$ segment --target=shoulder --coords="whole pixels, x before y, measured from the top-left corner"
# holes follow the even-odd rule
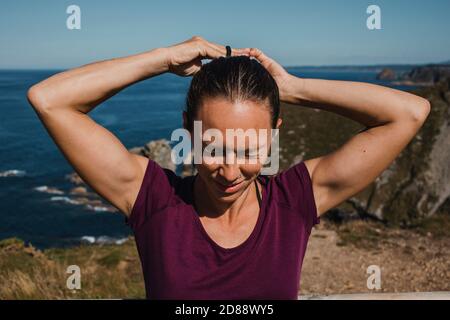
[[[293,191],[297,190],[301,187],[308,187],[312,182],[312,175],[310,174],[312,169],[310,161],[302,161],[295,164],[288,168],[283,170],[270,178],[278,187],[286,189],[293,189]]]
[[[170,206],[178,204],[184,200],[189,202],[189,192],[190,188],[189,184],[191,180],[189,177],[181,177],[171,170],[163,167],[153,160],[142,156],[137,156],[141,170],[139,181],[139,186],[137,186],[134,193],[134,197],[128,218],[128,224],[135,228],[143,224],[148,218]]]
[[[306,220],[310,226],[319,223],[318,217],[319,217],[313,190],[312,171],[314,163],[307,161],[301,161],[271,177],[270,179],[272,186],[272,194],[275,201],[283,203],[301,214]]]
[[[312,181],[313,179],[313,174],[320,160],[320,158],[312,158],[314,159],[310,159],[303,161],[308,172],[311,178]]]

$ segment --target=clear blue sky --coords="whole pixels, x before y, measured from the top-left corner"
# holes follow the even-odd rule
[[[307,0],[278,1],[228,0],[186,0],[182,1],[134,0],[123,1],[111,0],[38,0],[1,0],[0,5],[0,68],[69,68],[97,60],[132,54],[157,47],[167,46],[183,41],[196,34],[212,41],[237,47],[258,47],[285,66],[300,65],[323,65],[439,62],[450,60],[450,0]],[[366,9],[371,4],[380,5],[382,17],[382,30],[369,31],[366,26]],[[67,30],[66,25],[66,9],[71,3],[81,7],[82,30]]]

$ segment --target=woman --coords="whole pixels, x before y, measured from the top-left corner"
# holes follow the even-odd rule
[[[430,112],[430,103],[423,98],[401,91],[366,83],[305,79],[292,76],[279,64],[255,48],[233,49],[230,57],[224,58],[227,48],[194,36],[185,42],[127,57],[94,63],[57,74],[33,86],[28,93],[28,98],[46,128],[64,155],[86,183],[125,215],[134,232],[143,270],[148,298],[163,299],[297,299],[301,267],[311,229],[322,214],[363,189],[383,172],[420,129]],[[194,120],[201,121],[203,130],[216,129],[222,134],[227,129],[275,129],[280,128],[279,101],[331,111],[359,122],[367,127],[332,153],[303,161],[274,176],[264,178],[259,174],[263,163],[260,158],[256,163],[240,163],[236,161],[197,163],[198,175],[182,178],[144,157],[130,153],[113,134],[92,120],[88,114],[94,107],[129,85],[169,71],[180,76],[194,76],[187,97],[187,108],[184,114],[184,127],[192,133]],[[227,149],[234,141],[224,139],[223,146]],[[202,66],[202,59],[213,60]]]

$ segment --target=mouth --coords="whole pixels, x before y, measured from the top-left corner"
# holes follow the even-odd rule
[[[215,180],[215,184],[216,184],[220,191],[227,193],[233,193],[237,191],[242,187],[244,180],[240,182],[230,185],[224,185]]]

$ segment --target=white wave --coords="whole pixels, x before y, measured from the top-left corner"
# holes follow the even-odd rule
[[[91,244],[95,243],[95,237],[91,236],[83,236],[82,238],[81,236],[81,241],[83,242],[87,242]]]
[[[39,186],[34,188],[34,190],[41,192],[49,193],[50,194],[64,194],[64,192],[56,188],[49,187],[45,185],[41,186]]]
[[[95,205],[87,203],[86,205],[86,202],[90,202],[91,201],[86,198],[76,198],[74,199],[67,196],[53,196],[49,199],[52,201],[58,201],[74,205],[85,205],[85,209],[86,208],[93,211],[100,212],[117,212],[117,209],[115,207],[106,205]],[[59,190],[55,189],[56,190],[50,190],[45,187],[47,186],[41,186],[39,190],[40,191],[50,193],[60,194],[64,194],[64,192],[59,193]]]
[[[110,244],[121,245],[127,241],[128,241],[128,238],[117,238],[106,236],[101,236],[97,237],[93,236],[83,236],[82,238],[81,236],[81,241],[86,243],[93,244]]]
[[[115,208],[111,207],[104,206],[94,205],[87,204],[86,207],[87,209],[92,210],[98,212],[115,212],[116,210]]]
[[[75,200],[68,197],[62,196],[54,196],[49,199],[52,201],[60,201],[71,204],[78,205],[83,203],[80,201]]]
[[[18,170],[14,169],[12,170],[8,170],[1,172],[0,173],[0,177],[13,177],[13,176],[17,177],[21,177],[25,176],[26,172],[22,170]]]

